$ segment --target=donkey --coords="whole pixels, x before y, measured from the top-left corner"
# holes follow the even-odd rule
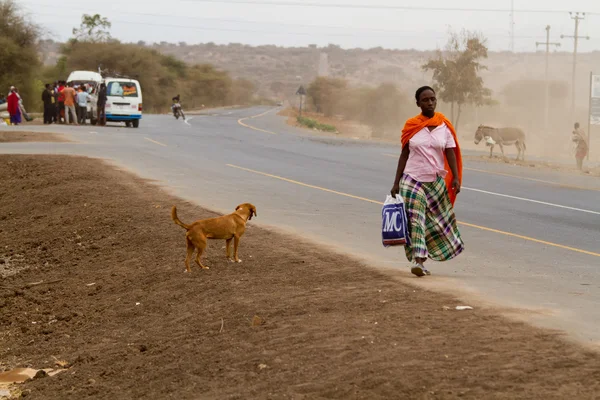
[[[525,133],[520,128],[496,128],[480,125],[475,134],[475,144],[479,144],[484,138],[490,146],[490,158],[492,157],[494,145],[498,144],[501,150],[503,156],[505,156],[503,146],[506,145],[516,145],[518,152],[516,160],[525,160],[524,154],[526,149],[525,138]]]

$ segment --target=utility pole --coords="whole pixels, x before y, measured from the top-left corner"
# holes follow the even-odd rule
[[[585,13],[581,13],[577,12],[575,13],[569,12],[570,16],[575,22],[575,28],[573,36],[561,35],[561,39],[568,38],[574,39],[573,65],[572,78],[571,110],[571,121],[572,123],[575,115],[575,97],[576,91],[575,87],[576,83],[576,70],[577,58],[578,40],[583,39],[590,40],[589,36],[579,36],[579,21],[585,19]]]
[[[548,131],[549,109],[549,56],[550,46],[560,47],[562,44],[555,42],[550,42],[550,25],[547,25],[545,29],[546,29],[546,42],[536,42],[536,48],[540,45],[546,45],[545,60],[545,110],[544,121],[545,131],[547,135]]]
[[[515,24],[514,19],[514,0],[511,0],[511,4],[510,23],[510,50],[513,54],[514,52],[514,28]]]

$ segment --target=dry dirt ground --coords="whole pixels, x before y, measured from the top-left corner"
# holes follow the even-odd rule
[[[375,270],[354,260],[275,232],[250,225],[240,245],[241,264],[226,263],[222,242],[212,242],[204,260],[211,270],[193,269],[191,274],[184,273],[185,232],[170,220],[169,208],[176,203],[183,222],[216,214],[172,197],[153,185],[95,159],[59,156],[1,155],[0,160],[0,267],[0,372],[16,367],[55,368],[57,360],[66,361],[68,368],[56,376],[35,379],[17,387],[26,399],[245,399],[249,398],[426,399],[594,399],[600,392],[600,355],[560,339],[561,335],[508,320],[473,304],[474,311],[455,311],[457,300],[400,282],[392,273]]]
[[[70,142],[70,140],[59,134],[48,133],[12,131],[0,131],[0,143],[11,142]]]

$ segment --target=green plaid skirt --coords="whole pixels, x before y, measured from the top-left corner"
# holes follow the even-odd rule
[[[425,183],[419,182],[405,174],[400,183],[401,194],[404,200],[407,214],[411,244],[405,246],[406,255],[409,261],[418,258],[429,258],[436,261],[445,261],[454,258],[464,250],[464,244],[459,233],[453,208],[449,198],[444,180],[439,176],[435,182]]]

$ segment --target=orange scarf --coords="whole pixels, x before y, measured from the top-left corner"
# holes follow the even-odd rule
[[[454,148],[457,164],[459,182],[462,186],[462,157],[455,129],[449,120],[441,113],[436,112],[433,117],[429,119],[421,114],[406,121],[401,138],[402,147],[406,146],[412,137],[423,129],[429,126],[440,126],[444,122],[451,132],[456,143],[456,148]],[[448,173],[445,178],[445,182],[447,187],[451,203],[454,205],[456,198],[456,193],[452,190],[451,185],[453,178],[454,178],[446,157],[444,152],[445,169]]]

